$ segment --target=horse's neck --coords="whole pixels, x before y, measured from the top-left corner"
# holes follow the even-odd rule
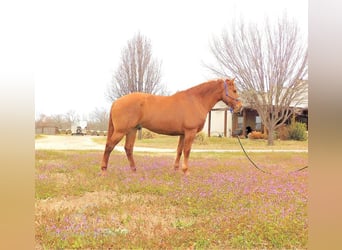
[[[219,82],[208,82],[195,87],[192,90],[193,94],[197,96],[200,100],[200,102],[205,109],[209,112],[217,102],[221,100],[222,90]]]

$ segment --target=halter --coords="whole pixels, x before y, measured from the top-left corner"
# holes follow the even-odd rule
[[[228,97],[236,101],[240,101],[236,98],[234,98],[230,96],[229,97],[228,90],[227,84],[225,79],[224,81],[224,86],[226,97]]]

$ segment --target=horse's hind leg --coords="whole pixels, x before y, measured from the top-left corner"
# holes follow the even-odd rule
[[[174,165],[174,170],[178,170],[179,168],[180,159],[181,157],[184,145],[184,135],[181,135],[179,138],[178,146],[177,148],[177,152],[176,159]]]
[[[115,131],[114,130],[112,134],[109,134],[108,132],[107,139],[107,140],[104,153],[103,156],[101,165],[101,169],[103,174],[106,172],[109,158],[110,154],[116,145],[120,142],[124,135],[124,133],[120,133]]]
[[[134,162],[133,153],[133,149],[136,137],[137,128],[136,130],[135,128],[131,130],[126,134],[125,151],[127,156],[128,162],[129,160],[130,166],[132,171],[136,171],[135,160]]]

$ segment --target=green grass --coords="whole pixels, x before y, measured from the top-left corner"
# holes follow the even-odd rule
[[[35,134],[35,139],[41,139],[47,137],[45,135],[41,134]]]
[[[280,140],[275,140],[273,146],[267,146],[267,140],[260,139],[258,140],[245,139],[241,139],[241,143],[242,143],[245,149],[308,149],[308,141]],[[195,142],[191,148],[198,149],[241,149],[237,138],[211,137],[206,137],[204,142]],[[178,144],[178,136],[173,136],[157,135],[156,138],[150,139],[146,139],[136,140],[135,145],[140,147],[163,148],[176,148]],[[93,137],[92,139],[96,142],[104,145],[106,142],[106,137]],[[124,139],[117,145],[124,145]]]
[[[289,172],[308,164],[308,153],[251,153],[250,157],[262,168],[273,173],[267,176],[253,168],[242,153],[192,153],[190,161],[190,176],[186,177],[180,172],[173,172],[172,167],[174,154],[151,154],[135,153],[137,172],[131,173],[126,157],[123,153],[113,152],[111,156],[106,177],[99,176],[99,168],[102,152],[97,151],[54,151],[36,150],[35,180],[36,185],[35,200],[35,229],[36,247],[44,249],[68,249],[72,248],[105,249],[235,249],[257,248],[270,249],[307,248],[308,232],[307,204],[308,198],[308,170],[294,173]]]

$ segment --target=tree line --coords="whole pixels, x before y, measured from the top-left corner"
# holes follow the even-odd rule
[[[106,131],[108,126],[108,122],[109,116],[108,110],[101,108],[95,108],[90,114],[85,117],[81,117],[75,110],[70,110],[64,114],[60,114],[52,115],[48,116],[43,114],[36,118],[35,123],[36,128],[41,127],[48,126],[55,127],[62,131],[66,131],[70,129],[73,124],[77,123],[82,120],[87,121],[87,129],[89,130],[102,131]]]

